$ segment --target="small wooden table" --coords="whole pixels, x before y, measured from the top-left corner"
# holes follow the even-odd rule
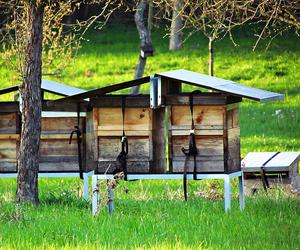
[[[300,160],[300,152],[279,152],[281,153],[275,152],[249,152],[246,156],[241,163],[242,169],[244,173],[259,173],[263,166],[265,173],[280,173],[287,172],[293,189],[300,189],[299,185],[299,177],[300,179],[299,173],[298,164]]]

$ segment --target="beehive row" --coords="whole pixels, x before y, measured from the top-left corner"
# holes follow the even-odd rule
[[[148,95],[126,97],[126,105],[124,115],[124,130],[128,140],[128,145],[127,167],[128,173],[164,173],[168,171],[174,173],[179,173],[183,172],[185,157],[182,151],[182,146],[187,149],[191,124],[191,116],[187,96],[166,97],[164,106],[157,109],[149,109],[150,98]],[[239,112],[238,103],[229,96],[214,93],[198,95],[195,99],[194,106],[195,135],[198,152],[196,163],[198,173],[208,172],[227,173],[236,171],[240,169]],[[120,139],[123,132],[123,116],[120,96],[104,96],[100,98],[92,98],[87,116],[80,119],[80,128],[85,132],[82,137],[83,141],[82,148],[84,171],[94,170],[98,173],[112,173],[116,167],[116,159],[121,150],[121,144]],[[75,136],[69,145],[69,136],[77,122],[77,117],[61,116],[55,116],[42,117],[42,129],[40,151],[40,171],[51,172],[61,172],[78,171],[78,150]],[[20,130],[20,116],[18,112],[0,114],[0,172],[15,172]],[[188,171],[193,172],[193,159],[188,161]]]

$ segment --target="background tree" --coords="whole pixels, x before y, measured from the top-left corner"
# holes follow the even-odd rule
[[[139,61],[136,67],[135,74],[135,79],[139,78],[143,76],[148,56],[152,56],[154,51],[151,36],[151,31],[148,29],[150,28],[152,24],[146,25],[145,20],[145,15],[147,8],[148,1],[146,0],[140,0],[137,5],[137,6],[134,17],[135,23],[139,34],[140,42],[140,48]],[[139,91],[139,86],[136,86],[131,89],[131,94],[137,94]],[[149,10],[148,14],[150,14],[148,20],[152,23],[151,13]]]
[[[181,9],[180,13],[183,23],[182,29],[188,30],[191,34],[196,32],[200,32],[206,36],[208,40],[209,62],[209,75],[214,75],[213,64],[214,66],[214,42],[228,35],[234,43],[232,31],[235,27],[247,24],[254,24],[257,29],[254,33],[258,38],[254,46],[254,50],[262,39],[271,38],[270,40],[284,31],[295,28],[296,32],[300,29],[299,16],[300,2],[296,0],[285,1],[271,0],[255,1],[257,0],[233,0],[229,1],[217,0],[197,0],[191,1],[187,0],[183,0],[181,4]],[[167,10],[169,8],[173,10],[173,13],[177,11],[177,0],[156,0],[156,5],[165,5]],[[170,33],[173,34],[174,25],[171,25]]]
[[[247,22],[253,24],[257,24],[258,30],[253,34],[258,37],[253,47],[253,51],[255,49],[261,40],[265,39],[269,40],[267,48],[275,37],[282,34],[287,31],[293,30],[299,36],[300,24],[300,1],[296,0],[279,0],[281,1],[273,0],[256,1],[254,0],[247,0],[245,1],[238,1],[237,0],[238,4],[236,4],[238,13],[239,12],[244,14],[240,16],[240,22],[244,23]]]
[[[3,1],[0,0],[1,7],[5,10],[5,16],[7,19],[2,29],[4,51],[3,56],[16,71],[21,81],[20,92],[20,98],[22,117],[22,128],[20,140],[20,148],[18,154],[18,162],[17,195],[16,200],[19,202],[30,202],[36,205],[38,204],[38,181],[39,159],[39,150],[41,126],[41,87],[42,65],[44,71],[53,74],[59,74],[70,61],[74,53],[78,49],[80,40],[87,29],[96,20],[100,17],[104,17],[104,22],[112,13],[114,9],[118,8],[118,1],[114,0],[102,0],[103,6],[101,13],[88,19],[83,22],[78,22],[74,25],[66,28],[63,22],[64,17],[72,14],[74,10],[80,7],[80,2],[74,0],[50,1],[35,0]],[[76,36],[73,32],[81,30],[80,35]],[[85,1],[85,3],[94,3],[94,1]]]
[[[170,30],[169,50],[177,50],[181,48],[182,47],[183,37],[183,30],[182,32],[183,26],[183,22],[181,14],[183,11],[183,6],[184,0],[175,0],[174,3],[172,14],[172,18]]]

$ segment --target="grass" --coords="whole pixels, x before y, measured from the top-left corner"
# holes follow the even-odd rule
[[[4,249],[8,248],[23,249],[47,248],[82,249],[130,249],[134,248],[145,249],[270,249],[299,249],[300,220],[299,219],[300,205],[298,200],[290,198],[284,198],[280,190],[273,190],[269,196],[262,194],[247,199],[247,209],[243,212],[239,212],[237,199],[234,200],[232,212],[224,215],[222,199],[209,200],[197,197],[195,191],[201,189],[207,189],[207,183],[201,182],[197,185],[193,184],[190,188],[191,197],[188,203],[182,202],[182,189],[179,182],[167,182],[163,184],[157,181],[123,183],[116,189],[116,211],[111,218],[104,208],[96,218],[92,217],[87,205],[76,197],[77,189],[80,185],[80,181],[64,180],[51,181],[42,179],[40,183],[41,195],[41,204],[37,210],[29,206],[16,206],[10,202],[2,202],[0,217],[0,242]],[[11,181],[1,180],[1,186],[9,185],[8,193],[15,189]],[[129,187],[129,193],[124,193],[125,186]],[[236,186],[234,186],[234,196],[236,197]],[[2,199],[8,194],[2,193]]]
[[[182,189],[181,182],[175,181],[158,182],[150,181],[123,183],[117,188],[115,196],[116,211],[113,217],[108,216],[105,209],[94,219],[90,213],[90,204],[86,204],[78,198],[82,193],[80,180],[62,179],[40,179],[40,205],[37,210],[29,206],[16,206],[14,202],[15,190],[15,180],[0,179],[0,249],[33,249],[37,248],[92,249],[129,249],[134,248],[147,249],[300,249],[300,203],[298,198],[286,196],[281,189],[272,190],[269,196],[261,193],[253,197],[246,197],[246,208],[243,213],[239,211],[237,198],[237,183],[234,183],[233,192],[234,199],[232,212],[224,215],[222,198],[206,199],[197,195],[198,191],[210,189],[210,182],[189,182],[190,199],[188,203],[182,202]],[[274,40],[269,50],[265,52],[263,44],[257,51],[250,51],[255,40],[246,33],[240,31],[235,35],[239,47],[234,47],[227,38],[216,44],[215,72],[216,76],[236,81],[248,85],[285,94],[285,101],[263,104],[247,100],[242,103],[240,112],[242,157],[249,151],[300,151],[300,46],[299,39],[289,35]],[[91,89],[132,79],[138,56],[138,38],[134,27],[130,25],[112,25],[101,31],[90,31],[75,61],[58,77],[51,77],[51,79],[86,89]],[[145,72],[146,75],[178,68],[183,68],[207,74],[207,42],[200,34],[187,40],[182,50],[175,52],[168,52],[168,41],[161,30],[155,30],[153,36],[156,51],[154,58],[149,58]],[[15,85],[13,73],[6,68],[4,62],[0,60],[0,88]],[[222,194],[222,183],[217,182],[220,192]],[[124,192],[125,187],[129,187],[129,193]],[[7,95],[0,100],[12,97]]]

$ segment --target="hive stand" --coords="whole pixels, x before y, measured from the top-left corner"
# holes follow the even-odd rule
[[[38,178],[79,178],[79,173],[77,172],[54,172],[50,173],[38,173]],[[83,197],[85,201],[88,201],[90,196],[89,193],[89,177],[94,175],[94,171],[89,171],[91,172],[87,172],[83,173]],[[0,178],[17,178],[17,173],[0,173]]]
[[[197,174],[197,178],[202,180],[207,179],[219,179],[224,180],[224,204],[225,212],[229,211],[231,207],[231,179],[238,177],[239,197],[240,208],[241,212],[245,207],[244,194],[244,181],[242,171],[232,173],[228,174]],[[99,208],[98,206],[100,198],[99,193],[98,180],[108,180],[113,178],[115,176],[107,174],[107,175],[104,174],[100,175],[92,175],[92,214],[94,215],[98,213]],[[127,179],[130,180],[182,180],[183,176],[182,174],[128,174]],[[109,212],[112,212],[114,206],[113,199],[113,194],[109,198],[110,202],[109,203]],[[193,179],[193,175],[188,173],[187,178],[189,179]],[[112,193],[111,189],[107,190]]]

